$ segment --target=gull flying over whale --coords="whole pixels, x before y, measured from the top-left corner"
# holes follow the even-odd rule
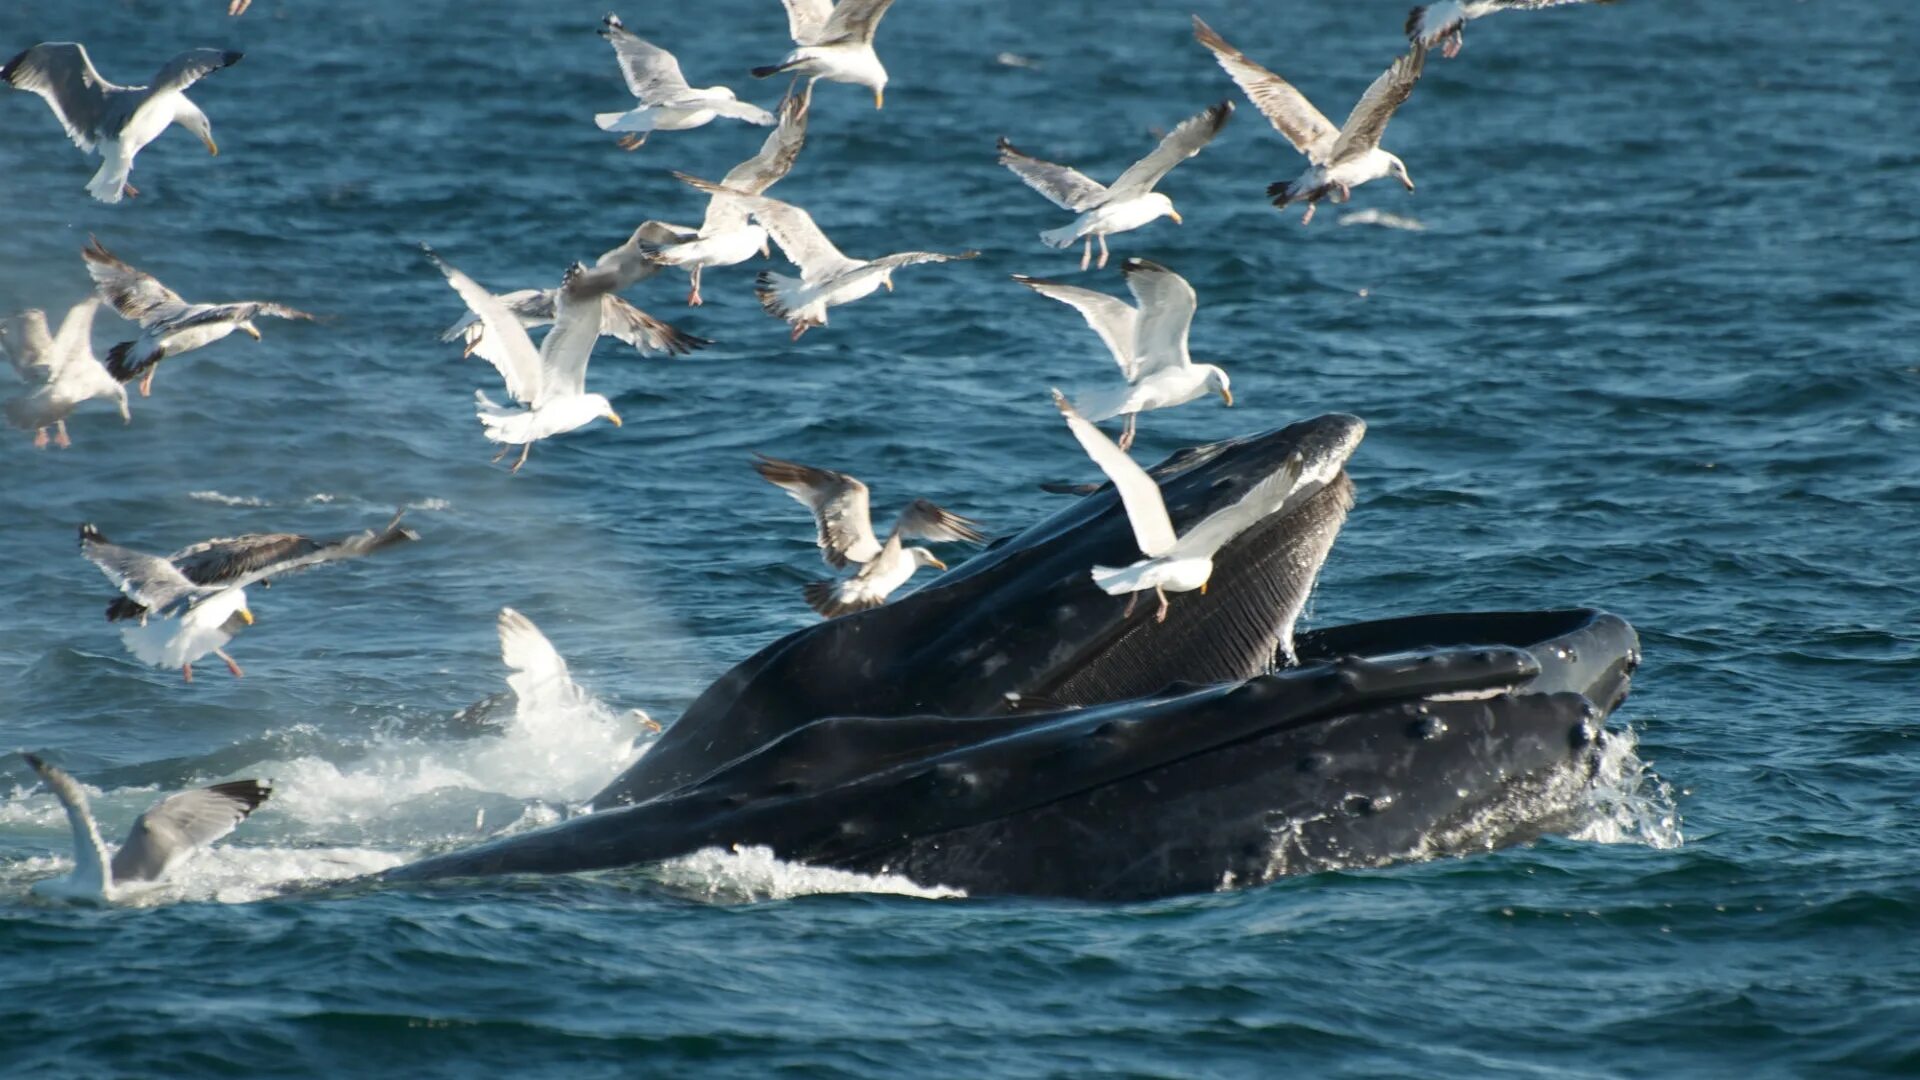
[[[417,540],[419,534],[401,526],[399,512],[380,530],[366,530],[327,542],[296,534],[252,534],[202,541],[163,558],[112,544],[92,523],[80,527],[80,552],[123,592],[105,610],[109,622],[138,620],[137,625],[122,629],[122,642],[137,659],[154,667],[181,667],[185,681],[192,682],[192,664],[209,653],[219,656],[236,678],[245,673],[223,648],[239,630],[254,622],[244,589],[254,584],[270,585],[271,579],[331,562],[360,557],[397,544]]]
[[[918,251],[899,252],[868,261],[847,257],[831,242],[804,209],[769,197],[751,195],[678,172],[673,175],[700,191],[731,196],[750,213],[780,247],[786,258],[801,270],[801,278],[764,271],[758,275],[756,293],[765,312],[792,324],[791,339],[796,341],[810,328],[827,324],[827,309],[866,297],[883,286],[891,292],[893,271],[911,265],[973,259],[980,253],[971,250],[953,254]]]
[[[518,444],[522,452],[511,470],[516,473],[525,464],[533,442],[576,429],[601,417],[620,427],[621,420],[605,396],[585,391],[586,369],[601,328],[602,299],[613,286],[615,275],[573,263],[565,272],[555,303],[555,323],[537,349],[516,317],[497,298],[424,245],[423,249],[480,321],[491,347],[479,351],[500,372],[509,396],[524,408],[514,409],[494,403],[481,390],[475,393],[477,412],[489,441],[504,444],[493,460],[497,462]]]
[[[1158,484],[1139,464],[1078,412],[1056,388],[1052,398],[1078,442],[1112,482],[1124,506],[1143,559],[1122,568],[1096,566],[1090,571],[1095,584],[1110,595],[1134,594],[1128,605],[1129,614],[1138,593],[1151,588],[1158,599],[1155,621],[1164,621],[1169,608],[1166,592],[1200,591],[1204,596],[1217,551],[1281,507],[1300,484],[1305,459],[1297,452],[1232,504],[1219,508],[1177,537]]]
[[[729,191],[759,196],[789,172],[805,142],[810,92],[790,96],[781,104],[778,124],[755,156],[735,166],[723,178],[719,186],[727,190],[711,193],[703,222],[698,230],[661,223],[652,223],[669,232],[672,239],[643,245],[644,254],[656,263],[682,267],[690,272],[689,306],[701,306],[700,284],[703,267],[738,265],[756,253],[768,254],[769,237],[765,227],[752,221],[749,210]]]
[[[1169,197],[1152,189],[1176,165],[1200,152],[1218,133],[1233,113],[1234,105],[1225,100],[1180,123],[1159,142],[1154,151],[1127,168],[1110,186],[1103,186],[1073,168],[1035,158],[1017,149],[1004,136],[998,140],[999,163],[1009,168],[1028,185],[1057,205],[1078,215],[1073,224],[1040,233],[1041,241],[1054,248],[1067,248],[1084,237],[1081,270],[1087,269],[1096,237],[1100,246],[1099,268],[1104,268],[1108,260],[1107,235],[1137,229],[1165,215],[1179,225],[1183,220]]]
[[[1124,451],[1132,446],[1139,412],[1183,404],[1210,392],[1219,394],[1229,408],[1234,402],[1227,373],[1216,365],[1192,363],[1187,338],[1198,300],[1186,279],[1157,263],[1132,257],[1121,264],[1127,285],[1139,304],[1138,309],[1106,293],[1016,274],[1013,279],[1033,290],[1075,308],[1109,349],[1127,382],[1122,386],[1084,396],[1078,407],[1093,422],[1124,414],[1127,420],[1117,446]]]
[[[148,274],[131,267],[90,237],[90,245],[81,252],[100,295],[124,318],[139,324],[143,331],[138,340],[116,344],[108,353],[106,367],[113,377],[123,383],[139,377],[139,394],[148,396],[159,361],[223,339],[238,329],[258,341],[261,336],[252,319],[267,316],[290,320],[313,321],[313,315],[272,302],[247,301],[216,304],[188,303]]]
[[[100,301],[97,296],[90,296],[69,310],[56,335],[50,334],[44,310],[32,309],[0,322],[0,350],[32,389],[4,403],[5,418],[17,428],[35,430],[34,446],[41,449],[48,444],[48,426],[55,428],[54,444],[64,449],[71,445],[64,420],[81,404],[95,398],[115,401],[124,424],[130,420],[126,389],[100,362],[91,348],[91,326]]]
[[[108,82],[96,71],[83,45],[72,42],[45,42],[17,54],[0,69],[0,81],[44,98],[76,146],[87,153],[98,152],[103,162],[86,187],[95,200],[117,204],[125,194],[139,195],[128,180],[137,153],[175,122],[200,137],[211,155],[219,154],[206,116],[184,93],[204,76],[240,61],[242,52],[198,48],[179,54],[160,69],[149,86],[121,86]]]
[[[158,883],[175,866],[195,852],[228,835],[269,797],[273,788],[254,779],[237,780],[171,795],[154,804],[136,820],[122,846],[109,856],[83,788],[65,771],[32,753],[21,754],[62,804],[73,834],[75,867],[69,874],[33,883],[33,894],[51,899],[110,903],[128,886]]]
[[[1443,0],[1439,2],[1413,7],[1404,26],[1410,43],[1426,48],[1440,46],[1444,57],[1451,59],[1457,56],[1462,47],[1464,26],[1469,21],[1499,12],[1513,10],[1539,10],[1579,3],[1610,3],[1614,0]]]
[[[629,31],[616,14],[605,15],[599,34],[613,46],[627,86],[641,104],[626,112],[597,113],[594,121],[603,130],[627,133],[619,144],[628,151],[637,150],[653,131],[685,130],[702,127],[721,115],[763,126],[774,124],[775,117],[763,108],[737,100],[734,90],[723,86],[692,88],[684,77],[675,56]]]
[[[1426,48],[1419,46],[1397,60],[1369,86],[1342,126],[1337,128],[1289,82],[1246,57],[1195,15],[1193,19],[1195,39],[1213,52],[1217,61],[1281,135],[1309,160],[1309,167],[1292,182],[1275,182],[1267,191],[1277,209],[1305,200],[1308,205],[1302,223],[1310,223],[1319,201],[1330,196],[1338,203],[1347,203],[1353,187],[1390,175],[1399,179],[1410,193],[1415,188],[1401,159],[1379,147],[1380,140],[1396,109],[1407,100],[1423,69]]]
[[[828,618],[879,606],[923,565],[943,570],[948,567],[925,546],[905,547],[905,540],[984,542],[975,522],[947,511],[926,499],[916,499],[903,510],[884,544],[873,531],[867,485],[850,475],[756,454],[754,470],[810,509],[816,519],[818,545],[828,566],[838,569],[861,563],[861,569],[845,579],[812,581],[803,590],[809,606]]]
[[[876,110],[884,106],[884,88],[889,78],[874,49],[873,40],[877,25],[894,0],[797,0],[784,0],[792,40],[798,46],[778,64],[752,68],[753,77],[764,78],[787,72],[808,76],[810,85],[820,79],[864,86],[872,89]]]

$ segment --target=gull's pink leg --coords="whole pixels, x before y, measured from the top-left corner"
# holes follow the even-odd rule
[[[193,680],[192,669],[191,663],[185,663],[182,668],[184,681],[190,684]]]
[[[1126,418],[1120,439],[1116,443],[1123,452],[1129,450],[1134,441],[1136,433],[1137,413],[1128,413]]]
[[[1109,254],[1105,232],[1099,235],[1099,243],[1100,253],[1096,268],[1104,269],[1107,264],[1109,258]]]
[[[222,649],[216,648],[213,653],[225,662],[231,673],[236,678],[244,677],[244,672],[234,659]]]
[[[1123,619],[1131,617],[1138,600],[1139,592],[1136,591],[1129,594],[1128,600],[1123,612]]]
[[[1156,585],[1155,590],[1159,605],[1155,617],[1156,623],[1164,623],[1169,609],[1169,603],[1163,587]]]
[[[490,463],[498,463],[511,452],[511,444],[506,444],[501,451],[497,453],[490,459]]]
[[[1085,240],[1083,248],[1083,256],[1080,265],[1080,270],[1085,271],[1091,263],[1093,240],[1089,235]]]
[[[48,445],[49,439],[48,433],[46,428],[43,427],[36,430],[33,440],[33,444],[36,449],[43,449]]]
[[[695,265],[690,272],[690,291],[687,302],[689,306],[702,306],[703,302],[700,291],[701,266]]]
[[[62,449],[67,449],[72,445],[65,426],[64,420],[56,421],[56,434],[54,440],[54,445]]]
[[[141,378],[138,389],[141,396],[146,397],[150,396],[151,388],[157,368],[150,366]]]
[[[1310,199],[1308,203],[1308,207],[1302,219],[1302,226],[1309,225],[1313,218],[1317,207],[1317,202]]]

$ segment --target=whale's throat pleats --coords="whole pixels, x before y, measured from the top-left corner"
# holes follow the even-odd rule
[[[1344,472],[1296,509],[1274,515],[1236,539],[1217,555],[1207,592],[1173,593],[1167,621],[1157,624],[1152,616],[1156,601],[1150,592],[1141,594],[1135,617],[1119,635],[1059,684],[1040,691],[1059,704],[1096,705],[1151,694],[1177,682],[1201,684],[1243,680],[1268,670],[1282,645],[1290,649],[1294,623],[1302,611],[1321,568],[1353,502],[1352,484]]]

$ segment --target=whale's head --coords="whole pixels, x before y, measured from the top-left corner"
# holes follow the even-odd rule
[[[1293,628],[1353,500],[1345,465],[1363,437],[1366,425],[1356,417],[1333,413],[1272,431],[1180,451],[1150,470],[1158,482],[1177,533],[1236,502],[1299,455],[1300,479],[1281,507],[1219,550],[1207,591],[1178,594],[1164,623],[1154,620],[1156,604],[1107,595],[1093,584],[1094,565],[1124,565],[1140,557],[1131,527],[1112,487],[1102,485],[916,592],[884,606],[811,626],[772,644],[725,675],[697,699],[639,763],[595,799],[596,806],[639,801],[686,783],[807,723],[832,716],[988,716],[1026,709],[1098,704],[1152,693],[1174,684],[1240,681],[1287,661]]]

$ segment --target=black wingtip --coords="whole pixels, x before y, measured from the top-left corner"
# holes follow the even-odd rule
[[[753,68],[750,73],[754,78],[762,79],[767,78],[780,73],[783,69],[778,65],[773,65],[769,66],[761,66]]]
[[[21,751],[21,756],[36,772],[45,768],[46,764],[43,758],[38,755],[31,752]]]
[[[116,344],[109,351],[105,364],[110,374],[120,383],[130,382],[140,374],[139,368],[130,361],[131,350],[136,342],[129,341]]]
[[[4,66],[0,68],[0,81],[4,81],[11,85],[15,73],[18,67],[32,49],[23,50],[10,58]]]
[[[270,797],[273,790],[270,784],[253,779],[244,779],[210,786],[206,790],[241,803],[243,816],[249,815]]]
[[[109,542],[93,523],[85,523],[80,526],[78,531],[79,541],[83,544],[88,542],[103,543]]]
[[[222,57],[223,67],[235,65],[243,58],[245,54],[239,51],[230,50],[223,53]]]

